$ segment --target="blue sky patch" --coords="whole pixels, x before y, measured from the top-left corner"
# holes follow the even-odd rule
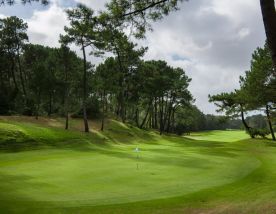
[[[173,54],[172,57],[173,60],[176,61],[190,61],[190,59],[186,57],[178,55],[179,54]]]

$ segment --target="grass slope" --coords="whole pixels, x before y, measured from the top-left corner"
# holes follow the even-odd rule
[[[236,141],[245,137],[241,132],[233,131],[225,133],[217,131],[200,135],[200,141],[176,136],[160,136],[156,133],[144,131],[113,121],[108,124],[106,131],[86,134],[75,131],[68,132],[61,129],[62,125],[59,120],[44,120],[36,122],[27,118],[1,118],[0,126],[0,213],[200,213],[204,212],[213,213],[275,213],[276,203],[276,158],[275,154],[276,149],[271,141],[257,140],[250,140]],[[77,130],[79,126],[79,121],[74,121],[72,129]],[[138,159],[134,150],[137,146],[141,149]]]

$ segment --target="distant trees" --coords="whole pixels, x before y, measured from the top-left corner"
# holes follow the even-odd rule
[[[65,129],[69,128],[70,112],[77,116],[82,112],[83,116],[85,131],[89,132],[88,118],[101,117],[103,130],[106,117],[118,117],[124,122],[134,123],[141,128],[150,128],[159,129],[160,133],[169,132],[175,132],[177,114],[179,109],[192,103],[193,99],[188,87],[191,80],[181,68],[173,68],[163,61],[145,61],[141,59],[147,48],[138,48],[125,34],[117,29],[111,29],[105,26],[103,20],[99,21],[94,15],[92,10],[84,6],[80,5],[75,9],[67,11],[71,25],[65,28],[66,34],[60,38],[61,48],[51,48],[27,43],[28,39],[26,34],[27,26],[21,19],[14,17],[2,19],[0,29],[0,83],[1,91],[0,95],[3,101],[0,106],[1,114],[11,114],[15,113],[33,115],[38,119],[39,115],[59,115],[65,117]],[[92,65],[87,61],[87,50],[91,54],[97,56],[103,52],[110,53],[114,56],[108,58],[94,69]],[[69,43],[74,43],[82,49],[82,59],[69,49]]]
[[[75,53],[65,48],[50,48],[37,45],[28,44],[28,37],[26,33],[27,29],[27,24],[17,17],[9,17],[0,20],[0,98],[1,96],[0,113],[2,114],[21,113],[19,114],[34,115],[37,117],[45,112],[50,116],[55,113],[63,114],[64,112],[60,111],[60,107],[66,101],[64,91],[67,91],[68,97],[73,98],[73,87],[79,88],[79,72],[81,61]]]
[[[141,61],[137,62],[136,67],[132,66],[128,67],[126,71],[120,71],[120,62],[115,58],[108,58],[104,63],[99,65],[96,69],[95,77],[99,83],[97,88],[103,96],[102,101],[103,105],[109,105],[114,106],[114,114],[120,117],[124,117],[123,121],[133,121],[138,127],[143,128],[147,127],[159,129],[160,133],[172,131],[175,124],[175,114],[179,106],[189,104],[192,102],[192,96],[188,90],[190,80],[182,69],[169,67],[165,61]],[[123,107],[124,114],[122,116],[122,94],[124,100]],[[109,82],[109,85],[103,84]],[[106,109],[104,106],[102,109]]]

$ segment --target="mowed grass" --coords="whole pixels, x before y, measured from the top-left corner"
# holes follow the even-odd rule
[[[245,136],[238,131],[226,131],[227,137],[220,132],[205,133],[207,138],[197,140],[174,136],[161,136],[154,132],[145,131],[114,121],[109,122],[104,132],[94,131],[88,134],[81,133],[72,127],[73,131],[63,131],[61,120],[48,120],[37,122],[23,118],[3,118],[0,122],[0,213],[206,213],[275,213],[276,203],[276,148],[272,142],[267,140],[242,140]],[[137,146],[140,150],[138,157],[134,150]],[[73,121],[77,128],[80,121]]]
[[[210,131],[196,132],[190,133],[192,134],[186,137],[188,138],[198,140],[212,141],[225,142],[233,142],[241,140],[248,139],[249,138],[245,131],[241,130],[213,130],[215,131]]]

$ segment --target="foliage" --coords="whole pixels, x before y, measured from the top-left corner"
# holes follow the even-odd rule
[[[273,119],[272,117],[275,104],[276,96],[276,80],[275,69],[273,65],[270,51],[267,44],[262,48],[257,48],[252,55],[251,66],[250,70],[245,72],[245,76],[240,77],[240,88],[234,92],[228,93],[223,93],[218,95],[210,96],[209,97],[210,102],[214,102],[219,107],[218,111],[225,111],[226,115],[235,116],[235,114],[240,113],[244,126],[247,132],[251,137],[255,137],[255,135],[260,135],[265,136],[266,131],[256,129],[247,124],[245,120],[244,114],[246,111],[259,110],[263,110],[266,115],[269,129],[272,136],[273,140],[276,140],[274,133],[273,126]]]
[[[251,128],[247,130],[246,130],[249,135],[253,138],[255,138],[259,136],[263,138],[264,138],[269,135],[270,135],[270,131],[267,129],[263,129]]]

